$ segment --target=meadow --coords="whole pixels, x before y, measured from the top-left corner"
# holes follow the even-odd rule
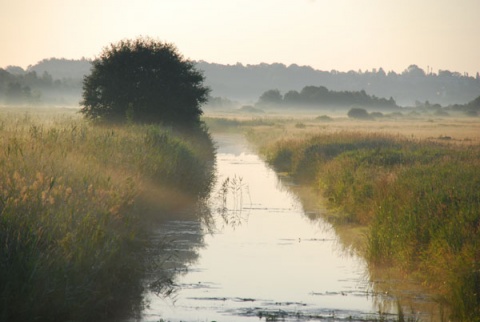
[[[93,125],[82,119],[74,109],[41,109],[1,108],[0,116],[0,321],[70,321],[105,320],[134,313],[140,309],[144,287],[140,281],[148,264],[144,252],[148,239],[149,228],[153,223],[158,224],[166,213],[207,196],[213,181],[214,156],[215,150],[208,132],[203,128],[187,134],[156,126],[129,125],[119,126]]]
[[[347,230],[348,234],[363,232],[350,239],[357,251],[364,255],[372,269],[390,267],[418,281],[434,294],[443,311],[442,319],[458,321],[479,321],[480,311],[480,165],[480,122],[474,118],[442,118],[430,116],[363,121],[357,121],[341,117],[320,117],[291,116],[276,119],[256,119],[257,126],[245,126],[249,139],[277,172],[286,174],[301,185],[311,187],[318,198],[327,202],[330,208],[328,219],[340,230]],[[218,119],[210,123],[222,124]]]

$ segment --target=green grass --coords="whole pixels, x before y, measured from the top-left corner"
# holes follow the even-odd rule
[[[438,293],[438,301],[447,307],[454,321],[480,321],[480,147],[440,144],[427,141],[415,141],[396,136],[355,132],[340,132],[331,134],[321,134],[309,137],[282,139],[272,143],[263,145],[262,150],[268,162],[279,171],[287,172],[299,182],[315,187],[342,213],[341,217],[335,216],[337,223],[352,223],[368,227],[366,256],[373,265],[393,265],[413,274]]]
[[[31,321],[103,320],[119,314],[130,313],[140,306],[143,287],[140,282],[144,269],[143,252],[147,225],[151,215],[159,216],[166,210],[179,205],[186,199],[193,200],[206,196],[213,181],[212,171],[214,150],[207,132],[201,129],[191,137],[154,126],[103,127],[90,125],[71,113],[42,115],[34,113],[22,113],[0,113],[0,320]],[[184,198],[176,204],[171,200]]]

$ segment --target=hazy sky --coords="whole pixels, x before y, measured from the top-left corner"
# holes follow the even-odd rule
[[[480,70],[480,0],[248,0],[0,0],[0,67],[11,65],[27,66],[45,58],[94,58],[107,45],[125,38],[132,38],[142,35],[173,43],[189,59],[228,64],[240,62],[244,64],[275,63],[309,65],[317,69],[342,71],[379,68],[401,72],[411,64],[415,64],[427,71],[428,65],[435,72],[445,69],[473,75]]]

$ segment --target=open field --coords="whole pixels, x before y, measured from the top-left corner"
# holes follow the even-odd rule
[[[467,117],[459,115],[454,115],[446,117],[441,117],[430,114],[407,115],[403,116],[393,115],[371,120],[359,120],[348,118],[345,113],[320,112],[316,113],[284,113],[278,112],[270,114],[256,114],[213,113],[207,114],[208,122],[213,129],[216,125],[222,127],[222,120],[226,126],[252,125],[258,127],[264,125],[269,128],[269,135],[278,137],[287,135],[295,137],[300,137],[317,133],[332,133],[346,131],[359,131],[369,133],[383,133],[402,136],[413,139],[427,139],[433,141],[438,141],[465,144],[480,144],[480,117]],[[321,118],[325,115],[329,118]]]

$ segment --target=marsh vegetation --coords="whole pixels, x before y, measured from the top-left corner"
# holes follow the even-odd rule
[[[332,211],[328,218],[338,227],[365,227],[365,237],[356,239],[354,246],[366,257],[372,267],[394,267],[403,275],[412,276],[435,294],[435,298],[444,310],[443,317],[459,321],[476,321],[480,315],[480,274],[479,249],[480,196],[478,188],[480,184],[480,148],[477,122],[462,118],[454,120],[420,118],[406,121],[347,121],[340,119],[326,125],[316,120],[303,118],[304,127],[298,127],[298,118],[278,123],[274,126],[250,129],[249,138],[255,142],[266,159],[278,172],[285,172],[298,183],[308,185],[317,191],[318,196],[328,201]]]
[[[170,294],[175,276],[164,273],[155,261],[162,248],[173,247],[171,240],[152,245],[152,228],[172,229],[161,222],[169,214],[182,214],[176,211],[208,197],[214,181],[214,149],[210,135],[203,127],[187,133],[155,125],[95,125],[82,120],[74,109],[4,109],[0,113],[1,148],[0,169],[1,250],[2,320],[29,320],[32,316],[42,320],[104,320],[138,314],[144,310],[145,291],[166,295]],[[286,174],[298,184],[311,187],[314,193],[303,203],[328,202],[329,210],[321,215],[331,222],[346,245],[368,260],[371,276],[386,268],[395,268],[397,274],[418,281],[444,310],[439,316],[444,319],[474,322],[478,312],[478,261],[479,193],[480,180],[477,169],[480,164],[479,125],[475,119],[433,116],[407,116],[354,121],[336,114],[317,116],[282,115],[262,116],[236,115],[203,118],[212,130],[245,133],[278,173]],[[246,212],[256,211],[246,191],[248,183],[231,173],[218,184],[222,202],[215,207],[226,225],[241,226]],[[192,248],[205,244],[202,225],[196,216],[191,222],[196,235]],[[168,269],[186,268],[197,260],[194,251],[186,250],[190,257]],[[234,196],[233,206],[226,207],[226,190],[244,191]],[[261,310],[254,313],[265,318],[271,311]],[[397,312],[408,311],[399,301]],[[189,219],[200,214],[191,211]],[[244,208],[245,199],[251,204]]]
[[[75,321],[100,320],[137,312],[142,305],[143,279],[148,262],[144,252],[148,243],[149,227],[167,212],[207,196],[213,180],[214,149],[208,132],[200,129],[195,133],[181,133],[155,125],[98,126],[90,124],[80,118],[75,110],[31,110],[3,109],[0,113],[0,215],[0,280],[1,290],[0,319],[20,321],[36,320],[49,321]]]

